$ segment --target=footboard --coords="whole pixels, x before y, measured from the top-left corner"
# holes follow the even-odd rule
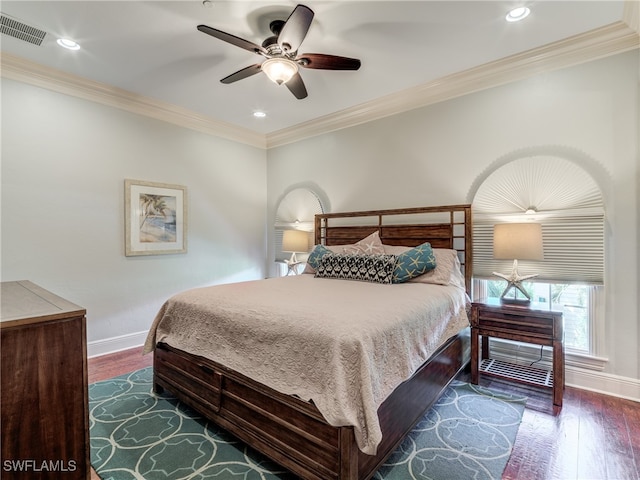
[[[191,355],[162,343],[157,345],[154,356],[154,387],[157,393],[166,389],[186,404],[265,455],[302,478],[309,480],[360,480],[370,478],[440,395],[446,386],[465,365],[469,357],[469,337],[466,331],[451,339],[407,381],[400,385],[378,410],[384,438],[376,456],[367,455],[358,450],[352,427],[334,427],[328,424],[313,404],[278,392],[208,359]]]
[[[468,328],[448,341],[426,362],[418,369],[410,379],[400,384],[388,398],[383,402],[378,411],[383,437],[376,456],[367,455],[358,450],[358,479],[367,479],[371,477],[398,446],[406,436],[423,417],[426,412],[438,399],[449,384],[468,363],[470,359],[470,330]]]

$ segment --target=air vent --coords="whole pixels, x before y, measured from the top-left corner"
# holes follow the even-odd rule
[[[26,24],[3,13],[0,13],[0,30],[2,34],[5,34],[38,46],[41,45],[47,33],[42,30]]]

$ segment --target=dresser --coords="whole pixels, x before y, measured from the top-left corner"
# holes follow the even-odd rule
[[[1,454],[0,475],[2,479],[90,479],[87,366],[86,345],[86,310],[28,281],[0,282],[1,398]]]

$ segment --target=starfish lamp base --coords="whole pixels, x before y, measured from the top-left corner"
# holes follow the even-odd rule
[[[514,260],[512,270],[509,275],[493,272],[493,274],[506,280],[508,283],[500,298],[503,302],[526,303],[530,302],[531,298],[527,291],[526,291],[522,285],[522,281],[536,277],[537,274],[526,275],[524,276],[519,275],[517,269],[518,265],[517,260]],[[507,298],[506,295],[513,288],[516,290],[514,298]],[[525,299],[519,299],[515,298],[517,295],[517,289],[525,296]]]

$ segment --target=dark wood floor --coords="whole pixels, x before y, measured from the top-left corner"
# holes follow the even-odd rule
[[[532,388],[484,376],[480,378],[482,385],[505,392],[524,394],[529,398],[513,451],[503,475],[503,480],[640,480],[640,403],[568,387],[564,390],[564,407],[558,412],[553,412],[550,391]],[[89,359],[89,383],[96,382],[152,365],[152,355],[142,356],[140,348]],[[468,373],[460,375],[461,380],[468,381]],[[92,471],[92,480],[100,478]]]

